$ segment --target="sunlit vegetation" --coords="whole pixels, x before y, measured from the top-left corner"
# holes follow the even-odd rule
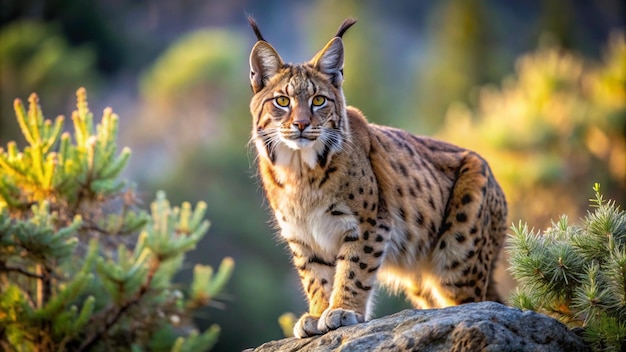
[[[80,86],[88,86],[96,82],[99,75],[95,72],[96,56],[93,50],[86,46],[76,47],[70,45],[60,32],[58,26],[34,21],[20,21],[0,28],[0,138],[7,138],[18,131],[13,119],[12,98],[19,96],[27,96],[36,87],[40,92],[44,92],[49,100],[46,104],[53,111],[62,111],[71,100],[67,93],[75,90]]]
[[[608,195],[619,201],[624,201],[626,194],[626,42],[623,34],[615,33],[607,45],[601,62],[591,61],[561,49],[557,45],[546,44],[533,53],[522,56],[517,62],[515,74],[505,78],[499,87],[487,86],[481,89],[478,107],[473,110],[462,104],[452,105],[448,111],[445,124],[437,135],[478,151],[488,160],[504,188],[509,204],[511,221],[523,218],[534,226],[545,226],[551,218],[566,214],[573,218],[580,218],[584,213],[587,196],[580,188],[600,180]]]
[[[195,248],[208,229],[209,223],[204,218],[207,205],[200,201],[194,209],[186,201],[179,207],[171,207],[163,192],[158,192],[149,214],[140,208],[132,188],[118,178],[130,158],[129,148],[117,149],[118,118],[108,107],[97,124],[88,106],[84,88],[77,91],[77,108],[72,115],[74,134],[63,132],[64,119],[61,115],[53,122],[44,118],[37,95],[30,95],[28,110],[18,98],[14,103],[17,120],[27,144],[23,151],[10,141],[6,150],[0,148],[0,301],[0,348],[5,351],[75,351],[124,349],[190,351],[206,350],[217,342],[219,328],[216,324],[199,334],[190,320],[196,309],[209,305],[223,288],[233,269],[233,259],[225,258],[216,272],[209,266],[196,264],[190,286],[183,289],[172,281],[183,266],[186,253]]]
[[[614,201],[604,199],[598,184],[594,186],[595,198],[590,200],[592,208],[580,224],[571,224],[567,216],[563,216],[543,232],[528,228],[527,224],[514,226],[508,251],[511,258],[511,272],[519,282],[519,286],[510,298],[510,303],[515,307],[534,310],[555,317],[571,327],[582,327],[585,340],[595,352],[623,351],[626,346],[626,214]]]

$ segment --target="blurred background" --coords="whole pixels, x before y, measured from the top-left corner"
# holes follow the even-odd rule
[[[509,223],[527,222],[531,227],[544,228],[563,213],[574,223],[585,215],[594,182],[600,182],[605,196],[626,205],[626,4],[621,0],[537,0],[349,1],[155,0],[0,0],[0,146],[13,139],[24,146],[12,109],[12,99],[38,92],[47,119],[73,111],[76,88],[86,86],[91,110],[98,116],[109,105],[121,117],[120,146],[129,146],[134,152],[124,177],[135,182],[146,205],[160,188],[166,191],[172,203],[206,201],[212,227],[198,249],[188,257],[189,267],[179,278],[182,286],[190,278],[192,263],[217,265],[225,255],[235,257],[236,269],[225,294],[217,298],[220,304],[203,311],[195,320],[200,329],[217,322],[223,330],[216,351],[234,351],[283,337],[277,318],[285,312],[303,313],[307,307],[286,249],[275,241],[268,210],[254,167],[254,152],[248,145],[251,120],[249,110],[248,53],[256,39],[246,23],[246,13],[254,15],[265,36],[288,62],[306,61],[330,39],[343,19],[352,15],[360,20],[344,37],[346,57],[344,90],[349,103],[360,108],[372,121],[439,138],[477,151],[488,160],[507,195],[510,207]],[[408,306],[402,299],[390,299],[381,291],[378,317]],[[513,286],[501,269],[504,295]]]

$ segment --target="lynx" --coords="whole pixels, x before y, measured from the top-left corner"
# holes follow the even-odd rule
[[[435,308],[487,300],[500,301],[493,284],[493,269],[506,232],[507,207],[505,197],[486,161],[474,152],[435,139],[415,136],[402,130],[370,123],[358,109],[347,105],[342,91],[344,54],[342,36],[357,20],[346,19],[333,38],[308,62],[300,64],[285,63],[274,48],[264,39],[255,21],[250,17],[250,24],[258,39],[250,54],[250,78],[253,95],[250,106],[253,123],[251,142],[255,146],[260,177],[282,239],[287,243],[309,303],[309,310],[296,323],[293,334],[300,338],[323,334],[339,327],[360,323],[371,319],[375,284],[388,287],[392,292],[402,291],[416,308]]]

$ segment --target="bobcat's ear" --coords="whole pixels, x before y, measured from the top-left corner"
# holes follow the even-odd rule
[[[330,76],[331,78],[331,83],[337,88],[341,87],[343,80],[344,50],[342,41],[340,37],[335,37],[328,42],[328,43],[321,51],[317,53],[310,63],[319,71]]]
[[[250,78],[252,90],[255,94],[265,87],[269,79],[278,72],[278,70],[284,66],[284,64],[281,58],[273,47],[268,43],[264,41],[258,41],[254,46],[251,52],[249,61],[250,63]]]

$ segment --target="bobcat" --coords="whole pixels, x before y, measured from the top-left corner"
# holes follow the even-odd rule
[[[474,152],[434,139],[415,136],[399,129],[369,123],[358,109],[346,105],[342,89],[344,54],[342,36],[357,20],[345,19],[334,37],[308,63],[287,64],[263,37],[255,21],[248,18],[258,40],[250,54],[250,80],[254,95],[250,105],[253,124],[251,142],[256,146],[258,167],[264,189],[282,238],[287,242],[309,303],[309,311],[298,320],[294,328],[294,335],[300,338],[323,334],[338,327],[356,324],[371,319],[374,286],[376,282],[395,291],[402,291],[416,308],[444,307],[470,302],[499,299],[493,284],[493,267],[505,236],[507,208],[505,197],[486,161]]]

